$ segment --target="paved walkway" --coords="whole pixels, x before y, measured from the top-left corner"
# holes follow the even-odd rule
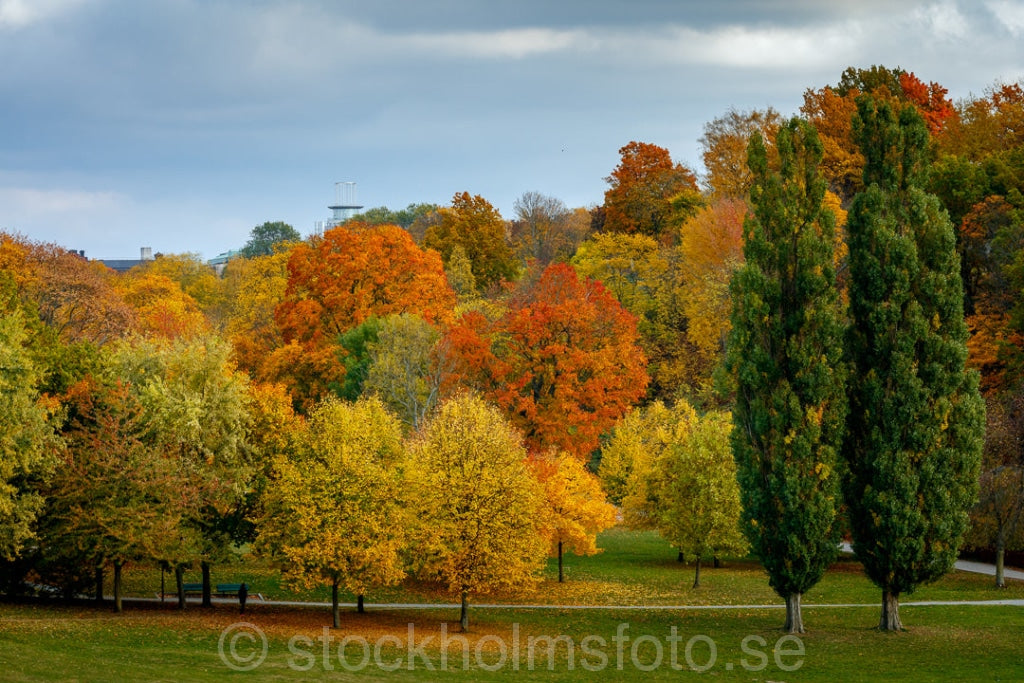
[[[560,605],[538,604],[474,604],[472,609],[527,610],[605,610],[628,611],[785,609],[785,604],[751,605]],[[1024,607],[1024,599],[995,599],[990,600],[940,601],[915,601],[901,602],[900,607],[949,606],[1009,606]],[[409,610],[460,609],[460,603],[365,603],[365,608],[376,610]],[[249,604],[294,607],[331,607],[331,603],[282,600],[261,600],[250,594]],[[971,561],[958,560],[955,564],[956,570],[995,576],[995,565]],[[827,608],[877,607],[877,603],[805,604],[801,607],[810,609]],[[1024,580],[1024,571],[1004,568],[1005,579]],[[212,597],[214,604],[238,605],[237,599]],[[125,598],[125,600],[151,603],[161,602],[160,597],[152,598]],[[347,609],[356,608],[357,603],[339,603],[339,607]],[[852,553],[851,545],[845,542],[840,549],[844,552]],[[197,604],[202,601],[199,597],[186,598],[189,604]],[[171,605],[176,600],[173,596],[169,596],[163,601]]]
[[[954,566],[957,570],[988,575],[994,577],[996,573],[996,567],[992,564],[963,560],[957,560]],[[1009,579],[1024,580],[1024,571],[1010,568],[1004,567],[1004,578]],[[842,551],[848,553],[854,553],[850,543],[843,543],[841,547]]]
[[[785,609],[786,604],[714,605],[561,605],[539,604],[483,604],[471,603],[471,609],[512,610],[604,610],[627,611],[736,610],[765,609]],[[1002,606],[1024,607],[1024,599],[997,599],[993,600],[933,601],[916,601],[900,602],[900,607],[959,606],[977,606],[981,607]],[[460,603],[364,603],[366,610],[415,610],[460,609]],[[250,600],[247,604],[251,606],[322,607],[331,608],[331,602],[313,602],[278,600]],[[803,603],[802,608],[851,608],[864,607],[877,608],[879,603],[855,603],[813,604]],[[212,598],[213,604],[238,605],[238,600],[225,598]],[[125,601],[152,603],[161,601],[157,598],[124,598]],[[348,609],[357,608],[357,603],[339,603],[340,608]],[[186,600],[190,604],[200,604],[200,599],[192,598]],[[167,605],[173,604],[174,600],[166,600]]]

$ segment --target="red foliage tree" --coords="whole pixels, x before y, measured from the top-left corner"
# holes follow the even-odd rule
[[[475,385],[500,406],[523,433],[528,448],[534,453],[556,448],[585,459],[598,447],[598,440],[645,392],[648,381],[645,359],[637,344],[636,321],[597,280],[580,279],[571,266],[556,263],[547,267],[540,276],[514,293],[507,311],[492,324],[476,313],[466,317],[449,332],[450,351],[458,358],[463,380]]]

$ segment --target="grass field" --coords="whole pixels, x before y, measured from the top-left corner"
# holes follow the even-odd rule
[[[568,583],[557,585],[553,566],[536,594],[476,596],[475,603],[495,602],[528,605],[635,605],[651,609],[471,609],[471,634],[458,634],[458,610],[433,608],[380,609],[343,614],[341,630],[326,630],[330,617],[325,607],[285,608],[253,603],[243,618],[228,604],[205,610],[191,605],[183,613],[159,604],[128,603],[126,614],[116,615],[106,608],[52,604],[0,605],[0,680],[299,680],[315,676],[335,680],[497,680],[520,674],[558,681],[701,678],[744,681],[924,680],[1024,680],[1024,606],[905,606],[901,611],[908,632],[893,635],[876,632],[879,594],[851,560],[840,561],[805,599],[805,623],[809,632],[796,640],[780,632],[784,610],[724,606],[780,604],[755,563],[734,560],[719,569],[704,569],[701,589],[691,589],[693,567],[678,564],[670,547],[653,534],[613,530],[599,538],[605,553],[589,558],[568,557]],[[1007,590],[995,590],[990,577],[955,573],[903,600],[918,601],[1024,599],[1024,582],[1012,582]],[[325,600],[326,590],[294,594],[281,587],[274,571],[253,560],[215,569],[214,582],[246,580],[269,598]],[[448,603],[453,599],[424,584],[411,584],[366,596],[369,602]],[[127,575],[130,593],[149,597],[159,585],[159,572],[137,569]],[[657,609],[665,605],[706,605],[710,609]],[[868,607],[826,606],[868,602]]]

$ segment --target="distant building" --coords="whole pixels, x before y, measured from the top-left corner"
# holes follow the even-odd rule
[[[315,226],[315,234],[321,234],[325,231],[342,224],[351,219],[364,206],[356,204],[356,182],[335,182],[335,204],[327,207],[333,211],[332,219],[325,221],[316,221]]]
[[[229,251],[222,253],[208,261],[207,264],[213,267],[218,276],[222,275],[227,263],[234,258],[238,257],[242,250],[229,250]]]
[[[121,273],[125,272],[137,266],[142,265],[153,260],[152,247],[142,247],[140,250],[140,259],[98,259],[101,263],[115,271]]]

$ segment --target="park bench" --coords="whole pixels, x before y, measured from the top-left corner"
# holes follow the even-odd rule
[[[219,597],[237,597],[241,587],[241,583],[221,583],[216,585],[214,593]],[[182,583],[183,591],[186,596],[191,595],[201,595],[203,591],[203,585],[200,581],[196,583]],[[262,600],[264,599],[262,595],[257,593],[249,593],[249,597],[253,597]],[[156,596],[161,597],[159,593]],[[169,594],[173,597],[173,593]]]
[[[216,594],[221,597],[233,596],[237,597],[242,585],[241,583],[221,583],[216,585]],[[258,593],[253,593],[249,592],[247,596],[257,598],[263,601],[263,596]]]

